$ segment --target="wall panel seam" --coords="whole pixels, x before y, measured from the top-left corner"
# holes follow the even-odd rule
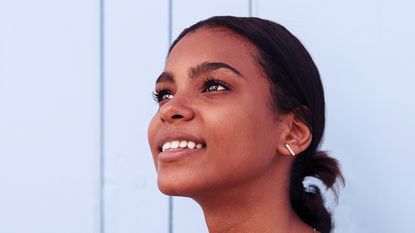
[[[105,183],[105,41],[104,39],[105,33],[104,29],[105,25],[105,8],[105,4],[104,0],[99,0],[99,89],[99,106],[100,104],[99,111],[99,162],[99,185],[98,210],[99,214],[98,221],[98,233],[105,233],[105,189],[104,191]]]

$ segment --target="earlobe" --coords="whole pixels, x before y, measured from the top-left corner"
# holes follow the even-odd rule
[[[279,152],[283,155],[290,156],[294,156],[302,152],[307,149],[311,142],[312,138],[311,130],[309,128],[306,123],[296,118],[294,115],[290,114],[290,116],[286,118],[287,127],[285,129],[278,147]]]

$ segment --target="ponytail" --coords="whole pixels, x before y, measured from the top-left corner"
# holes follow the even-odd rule
[[[318,186],[313,184],[306,187],[304,187],[303,182],[305,177],[314,177],[322,181],[327,188],[332,190],[337,197],[336,181],[338,180],[344,185],[344,180],[339,167],[338,161],[328,156],[326,152],[322,151],[319,151],[311,155],[307,155],[308,149],[306,151],[298,155],[295,159],[292,169],[291,177],[290,196],[291,205],[298,216],[306,223],[322,233],[328,233],[331,231],[333,223],[332,222],[331,214],[324,205],[324,199]]]

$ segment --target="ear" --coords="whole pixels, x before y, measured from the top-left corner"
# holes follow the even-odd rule
[[[284,125],[281,135],[280,141],[278,143],[278,152],[283,155],[292,156],[289,150],[287,149],[286,144],[290,145],[289,146],[296,155],[302,152],[307,149],[310,144],[312,139],[312,135],[310,130],[306,123],[294,116],[295,115],[291,113],[286,115],[282,121]]]

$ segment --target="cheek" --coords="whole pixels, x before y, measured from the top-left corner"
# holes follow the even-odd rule
[[[234,105],[215,110],[210,113],[206,114],[206,125],[209,125],[208,133],[210,141],[212,142],[209,154],[214,161],[211,168],[214,172],[218,172],[227,177],[231,178],[248,176],[263,171],[266,167],[270,165],[276,149],[276,140],[272,132],[274,131],[272,122],[272,118],[269,117],[270,113],[265,108],[261,109],[258,104],[248,102],[246,105]],[[229,174],[223,174],[224,172]]]

